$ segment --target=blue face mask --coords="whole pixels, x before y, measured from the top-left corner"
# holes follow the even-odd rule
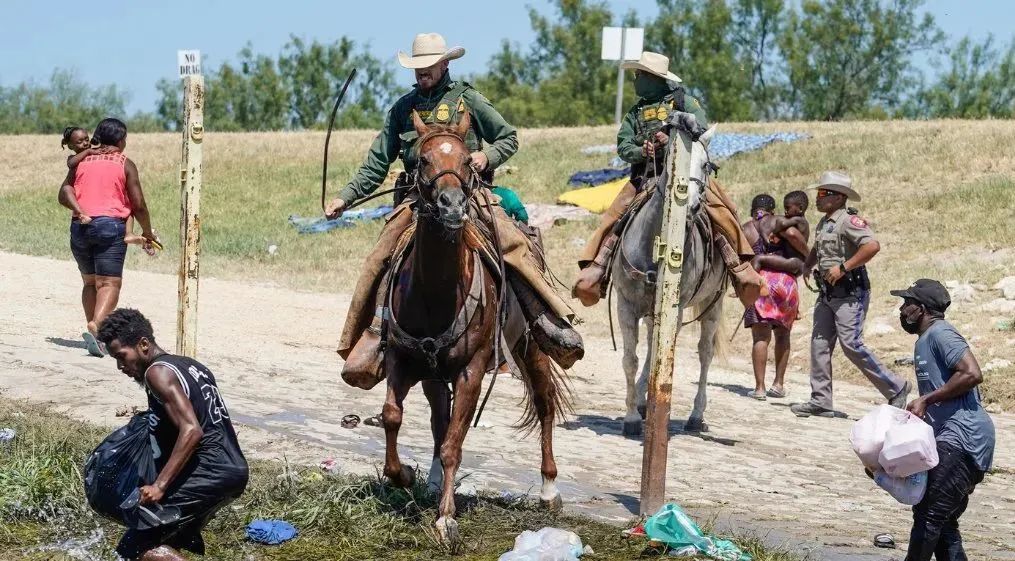
[[[634,84],[634,89],[637,97],[653,100],[660,99],[669,93],[670,89],[665,79],[646,73],[640,73],[635,77]]]

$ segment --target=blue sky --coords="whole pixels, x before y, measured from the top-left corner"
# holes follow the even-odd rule
[[[16,2],[4,9],[3,31],[0,35],[0,84],[10,86],[29,79],[45,83],[55,68],[73,69],[90,84],[115,84],[131,93],[130,110],[153,110],[156,97],[154,85],[159,78],[175,76],[176,49],[200,48],[209,66],[231,59],[250,40],[255,52],[277,54],[291,34],[328,42],[345,34],[362,45],[368,42],[374,55],[392,60],[399,48],[407,51],[416,32],[431,31],[442,32],[451,44],[465,46],[467,56],[453,64],[458,73],[480,72],[505,37],[524,45],[532,39],[526,7],[530,5],[547,14],[552,10],[548,1],[478,0],[456,3],[426,3],[418,1],[352,2],[333,0],[247,0],[242,2],[218,0],[177,0],[170,2],[107,0],[94,4],[52,0]],[[1011,22],[1015,20],[1015,0],[927,0],[926,9],[936,17],[939,26],[952,38],[968,34],[979,39],[992,32],[1005,43],[1012,37]],[[633,9],[647,18],[657,13],[655,0],[620,0],[609,2],[617,16]],[[413,83],[409,71],[402,71],[405,84]]]

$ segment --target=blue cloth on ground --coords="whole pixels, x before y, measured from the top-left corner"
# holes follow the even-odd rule
[[[279,520],[267,520],[257,519],[248,524],[246,531],[247,538],[255,542],[268,545],[277,545],[294,538],[298,535],[297,529],[289,523]]]
[[[740,153],[755,151],[760,149],[771,143],[780,141],[789,143],[808,138],[806,134],[790,132],[779,132],[768,134],[724,133],[717,133],[709,143],[708,152],[712,159],[725,159]]]
[[[339,218],[332,220],[322,217],[301,217],[297,215],[289,215],[288,222],[295,227],[300,234],[322,233],[339,228],[346,228],[354,226],[356,221],[376,220],[381,219],[394,209],[389,205],[383,205],[378,207],[353,210],[345,213]]]
[[[756,151],[774,142],[785,142],[789,143],[808,138],[806,134],[790,132],[779,132],[768,134],[724,133],[715,134],[709,144],[708,153],[713,160],[719,160],[726,159],[740,153]],[[568,180],[568,186],[597,186],[629,175],[630,167],[618,168],[617,156],[609,163],[615,167],[575,172]],[[602,148],[602,145],[591,148]]]
[[[568,181],[568,185],[573,186],[595,186],[628,176],[630,172],[630,167],[618,169],[608,168],[586,171],[580,171],[572,175]]]

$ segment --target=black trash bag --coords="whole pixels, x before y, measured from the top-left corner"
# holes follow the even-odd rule
[[[154,461],[154,455],[149,436],[149,412],[135,414],[127,425],[116,430],[100,443],[90,455],[84,467],[84,484],[87,501],[96,512],[116,522],[132,527],[137,524],[137,499],[135,495],[141,486],[153,484],[158,474]]]

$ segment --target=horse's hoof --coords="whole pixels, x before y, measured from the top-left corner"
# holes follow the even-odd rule
[[[459,533],[458,524],[456,520],[452,518],[441,516],[436,522],[436,528],[440,541],[444,544],[450,546],[458,543],[460,538]]]
[[[563,503],[561,495],[559,493],[550,500],[540,498],[540,507],[545,510],[552,512],[560,512],[563,508]]]
[[[646,418],[647,410],[647,406],[643,405],[637,407],[637,410],[639,414],[643,420]]]
[[[625,421],[623,424],[623,435],[626,437],[633,437],[642,435],[643,427],[643,421],[639,420],[637,421]]]
[[[401,488],[407,488],[411,487],[415,479],[415,471],[410,467],[403,464],[397,474],[393,476],[391,474],[387,474],[390,482],[393,486]]]
[[[708,432],[709,428],[706,422],[701,418],[697,419],[690,419],[685,423],[684,430],[686,432],[692,432],[697,433]]]

